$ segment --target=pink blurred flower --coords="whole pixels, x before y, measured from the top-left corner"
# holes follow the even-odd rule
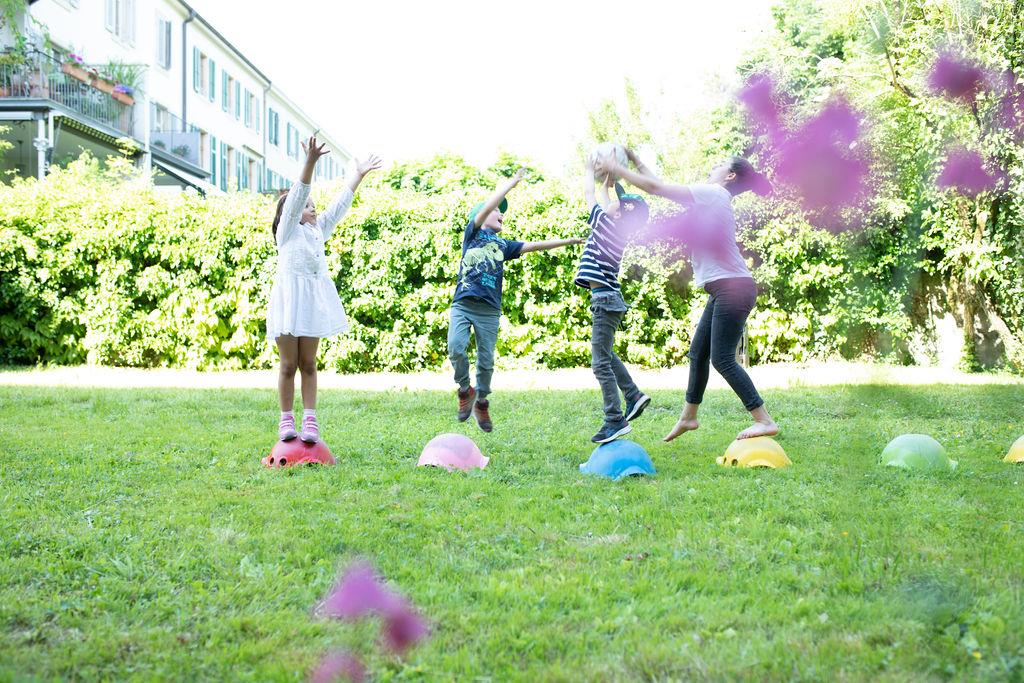
[[[934,91],[945,95],[953,99],[959,99],[969,103],[973,102],[978,93],[988,85],[989,75],[978,63],[949,51],[945,51],[940,54],[934,63],[929,73],[927,81],[930,88]]]
[[[361,561],[353,564],[329,592],[322,604],[323,613],[332,618],[348,620],[355,620],[371,614],[389,615],[402,610],[405,604],[402,598],[385,585],[368,562]]]
[[[860,128],[860,118],[850,105],[842,100],[836,100],[826,106],[778,146],[776,174],[778,179],[795,190],[806,210],[833,212],[857,201],[867,189],[868,166],[855,150]]]
[[[366,672],[365,667],[357,657],[345,651],[337,651],[325,655],[317,667],[310,675],[310,683],[332,683],[343,678],[354,683],[360,683],[366,679]]]
[[[780,129],[781,111],[774,81],[770,76],[762,74],[752,77],[739,92],[738,98],[747,108],[752,119],[757,127],[772,133]]]
[[[387,616],[381,636],[384,646],[395,653],[401,654],[425,638],[429,633],[429,627],[426,621],[413,610],[410,605],[405,605],[402,609]]]
[[[946,163],[936,182],[939,187],[945,189],[954,189],[968,196],[975,196],[982,192],[993,189],[1000,183],[1001,175],[990,173],[985,167],[982,157],[976,152],[960,149],[954,149],[948,154]]]

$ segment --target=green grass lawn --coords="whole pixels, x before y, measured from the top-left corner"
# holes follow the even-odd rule
[[[268,472],[260,464],[277,430],[273,391],[0,388],[0,680],[66,679],[303,680],[325,650],[344,646],[362,653],[377,680],[1022,680],[1024,667],[1024,468],[1000,462],[1010,443],[1024,432],[1024,385],[902,387],[855,386],[765,392],[793,467],[774,471],[727,470],[713,464],[747,417],[733,394],[710,392],[701,429],[671,444],[660,443],[682,404],[681,393],[659,393],[630,436],[650,449],[658,476],[615,483],[578,475],[599,422],[599,392],[498,392],[491,402],[497,431],[489,435],[454,420],[454,394],[322,392],[320,413],[326,439],[339,459],[337,467]],[[363,555],[431,618],[435,634],[403,661],[370,653],[375,629],[319,620],[310,613],[345,562]],[[892,436],[912,431],[932,434],[961,462],[954,474],[911,474],[878,467],[877,456]],[[470,434],[492,460],[487,470],[466,475],[414,466],[426,440],[446,430]]]

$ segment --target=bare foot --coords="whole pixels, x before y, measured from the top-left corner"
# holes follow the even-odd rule
[[[663,439],[664,442],[669,442],[686,432],[695,430],[699,428],[699,422],[695,419],[683,419],[681,418],[667,435]]]
[[[772,436],[778,434],[779,428],[777,424],[772,421],[766,422],[756,421],[752,426],[740,432],[737,437],[737,440],[752,438],[762,436]]]

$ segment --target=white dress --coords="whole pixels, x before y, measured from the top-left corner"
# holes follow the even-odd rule
[[[319,215],[315,225],[300,222],[311,186],[297,181],[290,189],[283,208],[277,232],[278,265],[269,300],[267,319],[267,339],[272,342],[280,335],[321,338],[348,331],[349,325],[334,282],[328,273],[325,252],[325,241],[350,207],[353,199],[352,191],[346,187],[323,214]]]

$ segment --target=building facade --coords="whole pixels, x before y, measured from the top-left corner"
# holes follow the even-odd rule
[[[328,180],[342,176],[350,155],[337,139],[313,122],[248,58],[188,4],[180,0],[29,0],[15,27],[7,27],[0,39],[0,123],[11,129],[4,137],[14,144],[0,162],[0,168],[42,178],[51,163],[66,163],[87,149],[101,158],[118,151],[125,137],[135,143],[139,164],[158,169],[157,184],[177,188],[193,187],[203,192],[256,191],[271,192],[287,187],[298,175],[301,164],[300,141],[315,133],[333,152],[317,166],[317,179]]]

